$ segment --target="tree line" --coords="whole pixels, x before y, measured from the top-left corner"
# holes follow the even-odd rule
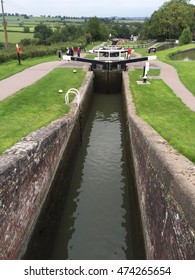
[[[56,43],[78,40],[76,41],[82,45],[85,45],[91,42],[108,40],[111,33],[113,39],[113,37],[130,39],[131,35],[138,36],[142,40],[155,39],[158,41],[164,41],[168,39],[177,39],[185,37],[188,35],[188,41],[195,37],[195,6],[191,4],[189,0],[173,0],[166,2],[156,11],[154,11],[150,18],[148,18],[143,22],[124,23],[120,24],[116,23],[112,20],[104,19],[93,17],[88,20],[81,25],[72,24],[56,25],[53,27],[47,25],[43,23],[38,24],[34,29],[34,39],[24,39],[22,43],[25,45],[32,44],[50,45]]]
[[[118,24],[113,21],[107,21],[104,19],[100,19],[96,17],[92,17],[81,25],[75,24],[68,24],[64,23],[63,25],[56,24],[52,27],[44,23],[37,24],[34,28],[34,39],[23,39],[20,44],[27,45],[31,44],[36,45],[49,45],[62,42],[72,41],[76,40],[79,44],[84,45],[88,44],[91,42],[108,40],[111,33],[113,39],[114,37],[125,38],[129,38],[133,35],[138,35],[142,27],[142,22],[133,22],[129,24]]]
[[[165,2],[159,9],[152,14],[150,18],[146,19],[143,25],[140,35],[141,39],[155,39],[159,41],[164,41],[167,39],[179,39],[182,34],[182,32],[187,30],[191,33],[191,37],[195,39],[195,6],[189,3],[191,1],[183,0],[170,0],[172,1]]]
[[[30,39],[24,39],[19,43],[24,46],[39,45],[50,46],[54,44],[61,44],[63,45],[68,42],[74,42],[78,45],[84,47],[88,44],[95,41],[104,41],[109,39],[110,37],[115,38],[124,38],[129,39],[132,35],[139,36],[139,40],[147,40],[154,39],[158,41],[164,41],[168,39],[180,39],[180,42],[184,44],[189,43],[195,38],[195,6],[191,4],[189,0],[171,0],[166,2],[156,11],[154,11],[150,18],[145,19],[145,22],[116,23],[113,19],[93,17],[82,23],[84,24],[68,24],[64,22],[63,24],[56,24],[52,26],[44,23],[40,23],[34,27],[34,38]],[[29,32],[29,30],[25,30],[25,32]]]

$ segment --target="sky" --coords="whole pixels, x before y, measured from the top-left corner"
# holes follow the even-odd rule
[[[124,17],[150,17],[154,11],[159,9],[164,3],[170,1],[168,0],[108,0],[3,0],[5,13],[16,13],[37,16],[43,15],[58,16],[56,15],[65,16],[80,17],[84,16],[91,17],[97,16],[98,17],[109,17],[113,16]],[[190,3],[195,5],[195,0],[193,1],[191,0]]]

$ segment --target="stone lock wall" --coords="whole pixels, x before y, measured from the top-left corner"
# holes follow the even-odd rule
[[[176,151],[157,133],[152,128],[136,115],[136,111],[132,99],[129,89],[129,82],[127,73],[123,73],[123,86],[128,120],[135,173],[135,177],[137,188],[142,219],[147,259],[195,259],[195,169],[195,165]]]
[[[48,193],[62,155],[67,146],[69,139],[74,127],[78,124],[79,112],[77,104],[73,102],[70,113],[64,117],[51,123],[51,124],[36,131],[24,138],[0,157],[0,260],[15,259],[19,259],[23,253],[33,230],[35,224]],[[93,72],[88,72],[82,86],[79,90],[81,97],[80,109],[84,108],[89,99],[89,95],[93,90]]]
[[[148,125],[136,115],[135,108],[133,104],[129,90],[129,82],[127,73],[123,71],[123,91],[128,121],[129,133],[133,158],[136,183],[142,219],[147,259],[195,259],[195,166],[176,151]],[[73,128],[78,124],[79,112],[77,105],[73,103],[71,111],[69,115],[54,122],[50,125],[32,133],[3,154],[0,158],[0,259],[19,259],[24,252],[31,235],[40,212],[49,191],[62,155],[67,147]],[[88,72],[83,85],[79,90],[81,94],[81,107],[83,115],[83,123],[86,116],[85,111],[88,107],[89,97],[93,90],[93,72]]]

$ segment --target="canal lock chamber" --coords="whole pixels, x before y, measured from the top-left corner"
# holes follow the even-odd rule
[[[127,124],[125,105],[122,92],[122,71],[100,71],[96,70],[94,74],[93,83],[93,92],[88,97],[87,105],[81,106],[78,120],[64,153],[47,198],[35,227],[23,259],[54,259],[65,260],[78,259],[83,260],[87,259],[92,260],[115,260],[146,259],[139,206],[134,178],[134,172],[129,135]]]

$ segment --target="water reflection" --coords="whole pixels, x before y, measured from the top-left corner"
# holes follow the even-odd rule
[[[79,151],[78,158],[75,168],[69,194],[65,202],[65,206],[55,240],[53,248],[52,259],[132,259],[130,228],[130,217],[128,201],[128,193],[126,184],[125,167],[123,152],[121,116],[120,95],[115,94],[103,95],[95,94],[94,103],[84,135],[83,142],[83,148]]]

